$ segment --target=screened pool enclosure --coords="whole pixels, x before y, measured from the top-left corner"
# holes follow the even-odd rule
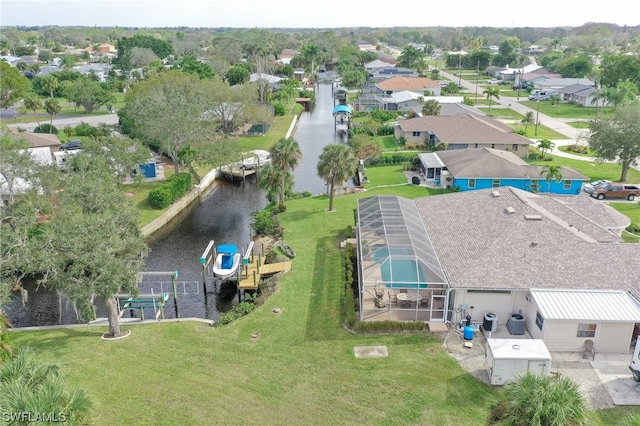
[[[359,299],[361,320],[430,321],[445,321],[448,302],[448,286],[446,278],[414,202],[397,196],[377,196],[359,200],[357,214],[357,235],[359,270]]]

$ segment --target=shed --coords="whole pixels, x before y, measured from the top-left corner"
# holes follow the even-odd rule
[[[626,291],[616,290],[590,290],[530,289],[532,301],[527,310],[527,327],[532,337],[543,339],[550,350],[581,352],[586,339],[594,340],[597,353],[630,353],[635,323],[640,323],[640,303]]]
[[[539,339],[487,339],[486,350],[486,360],[490,382],[493,385],[503,385],[528,372],[543,375],[549,375],[551,367],[551,356],[544,342]]]

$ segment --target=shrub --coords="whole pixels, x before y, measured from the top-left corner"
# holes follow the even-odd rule
[[[63,131],[68,138],[72,137],[75,133],[75,129],[72,127],[68,125],[64,127]]]
[[[104,136],[104,133],[96,127],[93,126],[87,123],[82,122],[81,124],[75,127],[74,131],[76,136],[82,136],[95,137]]]
[[[282,103],[278,102],[277,102],[273,104],[274,112],[275,116],[284,116],[285,114],[285,107]]]
[[[252,225],[252,228],[256,234],[261,235],[271,235],[275,234],[277,227],[277,217],[273,213],[273,212],[270,208],[266,208],[262,210],[253,214],[254,221]]]
[[[235,306],[228,312],[223,314],[219,317],[218,321],[215,322],[215,326],[217,327],[225,325],[231,322],[236,319],[246,315],[252,312],[255,308],[255,304],[245,301]]]
[[[149,192],[148,199],[148,203],[151,208],[156,209],[163,209],[171,205],[173,201],[173,195],[170,187],[162,186]]]
[[[148,201],[150,207],[156,209],[162,209],[167,207],[186,193],[191,186],[191,175],[187,173],[180,173],[174,175],[167,179],[163,185],[149,192]]]
[[[58,129],[54,126],[45,123],[38,126],[34,129],[34,133],[49,133],[56,134],[56,136],[59,132]]]

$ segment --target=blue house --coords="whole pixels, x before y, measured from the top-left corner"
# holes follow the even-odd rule
[[[530,165],[510,151],[487,148],[475,148],[477,149],[456,150],[419,154],[423,174],[427,181],[431,181],[436,185],[445,188],[457,188],[461,191],[502,187],[509,186],[536,193],[549,193],[567,195],[576,195],[580,193],[583,181],[589,178],[570,168],[562,166],[560,170],[562,177],[558,182],[554,178],[547,182],[545,166]]]

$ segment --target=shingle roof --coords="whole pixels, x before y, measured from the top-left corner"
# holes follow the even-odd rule
[[[512,128],[507,125],[488,117],[465,114],[466,115],[446,116],[425,116],[401,121],[397,124],[405,132],[426,132],[430,131],[436,134],[437,138],[441,141],[447,143],[485,143],[508,144],[532,144],[532,141],[514,132]]]
[[[523,178],[540,179],[544,166],[530,165],[513,153],[508,151],[483,147],[475,149],[442,151],[435,153],[440,158],[452,175],[457,178]],[[589,178],[570,168],[562,166],[561,171],[564,180],[585,180]]]
[[[19,133],[19,136],[23,137],[30,145],[32,148],[43,147],[60,147],[61,143],[57,135],[53,134],[41,133]]]
[[[482,288],[596,289],[632,291],[637,299],[640,294],[640,274],[630,272],[630,265],[640,259],[640,244],[614,243],[616,236],[607,230],[602,217],[587,217],[588,212],[578,210],[569,204],[558,201],[565,198],[535,194],[508,187],[496,188],[417,198],[415,202],[451,287]],[[509,213],[508,206],[515,212]]]
[[[576,83],[578,84],[573,84],[562,88],[557,91],[568,94],[575,94],[580,93],[580,94],[585,96],[596,90],[593,86],[590,86],[582,84]],[[584,92],[585,93],[581,93],[579,92]]]

